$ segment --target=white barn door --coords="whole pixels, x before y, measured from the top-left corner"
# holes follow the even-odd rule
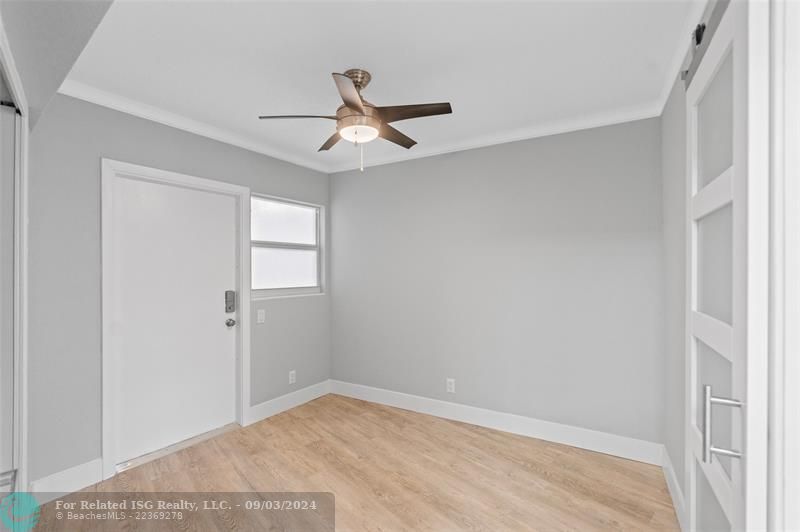
[[[767,315],[767,212],[768,172],[762,172],[763,147],[762,124],[768,117],[762,106],[759,75],[769,56],[753,54],[759,44],[759,20],[765,5],[733,1],[728,7],[687,90],[687,102],[689,203],[687,210],[688,275],[687,320],[687,498],[690,529],[695,530],[762,529],[766,527]]]

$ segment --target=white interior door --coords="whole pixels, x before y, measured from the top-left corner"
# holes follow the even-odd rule
[[[234,196],[180,184],[155,181],[136,173],[104,172],[104,233],[104,243],[112,248],[104,251],[104,275],[110,276],[104,290],[105,320],[110,318],[111,374],[104,377],[104,386],[111,386],[114,404],[112,424],[115,462],[121,463],[232,422],[236,415],[237,345],[237,326],[226,325],[226,320],[238,318],[236,313],[226,313],[224,291],[237,289],[238,280],[238,199]]]
[[[761,202],[768,175],[758,172],[760,140],[755,140],[759,125],[757,93],[751,80],[759,74],[751,60],[753,56],[748,37],[748,21],[753,19],[747,2],[730,3],[687,90],[687,113],[689,168],[688,272],[687,323],[687,498],[691,530],[763,529],[766,525],[766,266],[766,241],[763,231],[766,216]]]

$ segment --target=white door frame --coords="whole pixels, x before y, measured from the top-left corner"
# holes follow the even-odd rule
[[[707,50],[687,93],[687,234],[686,363],[686,498],[690,530],[696,529],[696,485],[695,462],[701,447],[700,433],[694,421],[698,396],[698,385],[694,362],[694,336],[698,336],[719,353],[743,364],[744,376],[738,382],[739,392],[747,412],[747,427],[742,429],[738,415],[733,417],[734,446],[744,454],[742,475],[734,468],[733,482],[729,482],[718,462],[705,463],[699,462],[732,526],[752,530],[766,529],[768,517],[768,450],[769,254],[770,110],[769,87],[770,54],[769,29],[770,3],[733,1],[729,6]],[[698,192],[694,170],[696,128],[692,106],[702,96],[697,92],[713,75],[731,45],[737,51],[733,69],[746,70],[745,83],[734,86],[734,105],[746,110],[739,121],[747,127],[734,126],[734,161],[732,167]],[[696,265],[694,220],[729,202],[734,202],[733,285],[733,327],[697,311]],[[740,476],[746,479],[742,494],[733,490],[740,484]],[[743,153],[735,146],[747,145]]]
[[[800,143],[800,61],[800,36],[796,30],[800,25],[800,2],[775,1],[772,5],[771,36],[773,57],[771,74],[772,120],[772,205],[771,292],[770,421],[770,530],[800,530],[800,454],[800,413],[796,407],[800,402],[800,338],[800,210],[800,153],[797,148]]]
[[[0,65],[14,101],[19,110],[19,118],[17,122],[17,150],[15,160],[14,272],[14,430],[14,462],[17,470],[15,487],[16,491],[28,491],[28,441],[27,432],[28,424],[27,395],[28,330],[27,309],[28,205],[29,117],[29,109],[22,82],[13,57],[3,23],[0,18]]]
[[[115,338],[111,330],[112,318],[110,314],[115,296],[113,288],[111,247],[113,211],[113,182],[122,177],[160,183],[231,196],[236,199],[238,212],[237,235],[238,261],[239,261],[237,289],[239,300],[236,382],[236,421],[242,426],[247,418],[247,411],[250,406],[250,189],[246,187],[103,158],[102,163],[101,194],[102,289],[102,448],[103,478],[109,478],[116,474],[115,437],[113,426],[115,398],[116,389],[108,384],[112,382],[116,364],[114,344]]]

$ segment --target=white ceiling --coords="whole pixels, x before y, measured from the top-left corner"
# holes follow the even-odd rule
[[[232,2],[140,2],[116,0],[71,72],[61,92],[204,134],[326,172],[357,167],[359,154],[351,144],[342,141],[329,152],[315,151],[336,128],[328,120],[258,121],[258,114],[332,114],[341,102],[330,74],[354,67],[370,70],[374,79],[362,95],[374,104],[387,105],[451,101],[454,114],[394,123],[395,127],[420,142],[409,151],[380,139],[365,146],[366,165],[377,164],[658,115],[688,45],[689,31],[703,6],[692,0],[480,2]]]

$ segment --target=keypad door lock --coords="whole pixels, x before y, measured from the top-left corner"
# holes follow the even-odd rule
[[[236,308],[236,292],[233,290],[226,290],[225,293],[225,313],[231,313],[235,312]]]

